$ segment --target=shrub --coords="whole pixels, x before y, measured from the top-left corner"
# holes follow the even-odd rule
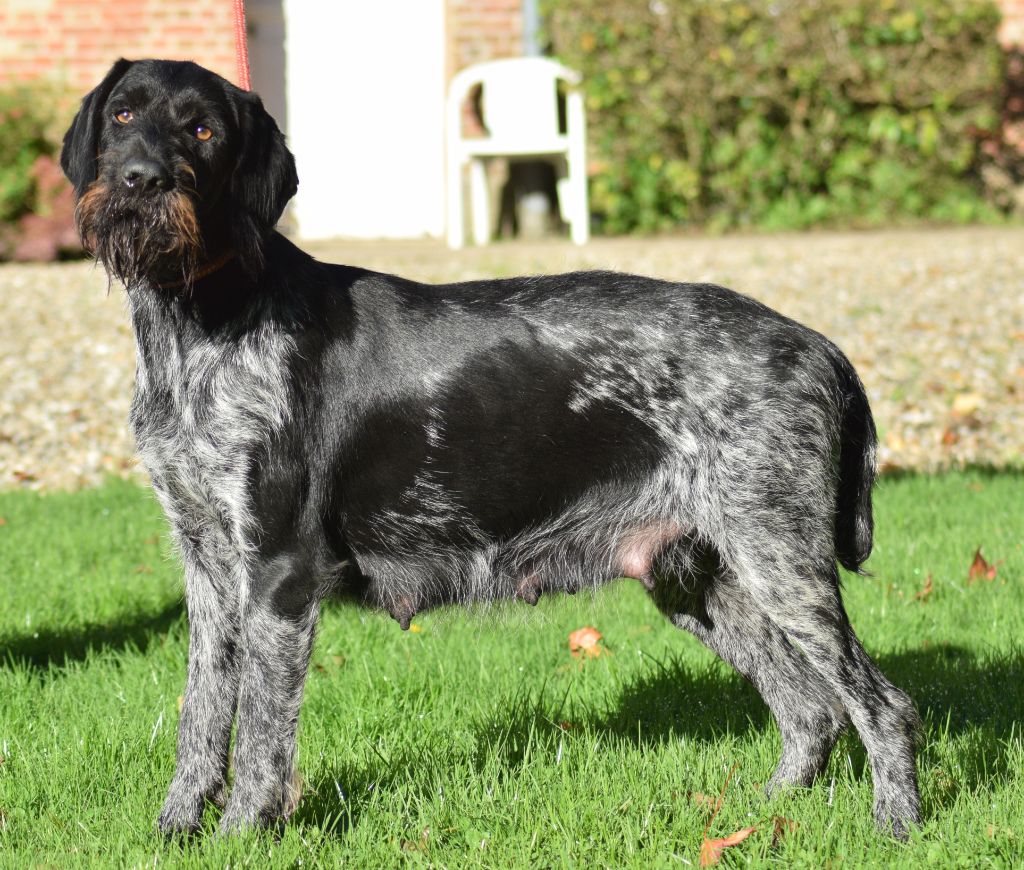
[[[592,180],[592,204],[610,232],[657,230],[689,224],[729,227],[799,228],[817,224],[878,224],[918,218],[960,222],[999,217],[981,182],[981,142],[999,135],[1004,63],[996,35],[1000,13],[988,0],[549,0],[545,5],[555,55],[584,75],[591,147],[597,171]]]
[[[72,116],[72,101],[65,95],[50,85],[36,84],[22,86],[0,92],[0,259],[49,259],[78,248],[73,226],[73,207],[69,186],[62,176],[57,165],[63,131]]]

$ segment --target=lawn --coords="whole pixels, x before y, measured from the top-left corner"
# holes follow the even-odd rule
[[[173,769],[178,700],[184,684],[187,640],[179,574],[157,505],[148,491],[120,481],[74,494],[0,493],[0,867],[212,866],[670,867],[699,864],[701,842],[753,825],[757,831],[723,855],[723,866],[1020,866],[1024,861],[1024,534],[1024,475],[972,472],[884,479],[876,493],[878,529],[870,577],[846,577],[846,601],[857,632],[889,677],[915,698],[927,726],[919,763],[926,824],[905,846],[877,836],[871,818],[871,781],[863,750],[854,736],[842,740],[816,787],[767,800],[759,792],[779,753],[779,736],[761,701],[744,681],[660,617],[635,582],[622,581],[593,596],[543,599],[537,609],[511,604],[476,613],[446,611],[420,615],[406,634],[388,617],[334,601],[325,607],[302,714],[299,761],[305,781],[304,802],[281,834],[259,833],[226,840],[207,835],[184,845],[164,844],[153,824]],[[585,624],[600,629],[604,654],[579,662],[568,653],[567,635]],[[969,582],[968,571],[979,546],[996,573]]]

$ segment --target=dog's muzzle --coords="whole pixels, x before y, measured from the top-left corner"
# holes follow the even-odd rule
[[[177,179],[157,162],[143,159],[129,159],[112,177],[102,178],[92,183],[76,205],[76,221],[84,246],[129,289],[145,282],[190,286],[204,253],[201,231],[193,197],[189,192],[188,178]]]

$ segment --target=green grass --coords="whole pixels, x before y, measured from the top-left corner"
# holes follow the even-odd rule
[[[1024,476],[970,473],[885,480],[877,492],[878,533],[871,578],[846,577],[846,601],[858,633],[887,674],[915,697],[927,726],[919,761],[926,825],[904,846],[877,836],[871,820],[871,780],[858,740],[844,737],[819,785],[768,801],[759,793],[780,751],[777,733],[756,693],[692,639],[667,625],[634,582],[623,581],[594,596],[543,599],[537,609],[502,605],[487,616],[448,611],[417,616],[418,632],[402,633],[388,617],[333,602],[326,605],[302,715],[299,759],[307,787],[302,805],[280,836],[263,832],[225,840],[206,835],[184,846],[163,843],[153,824],[173,769],[177,703],[184,681],[187,641],[178,566],[168,553],[160,511],[149,492],[120,482],[71,496],[0,493],[0,867],[211,866],[672,867],[696,863],[709,812],[696,794],[717,794],[736,765],[708,836],[719,837],[753,824],[758,831],[723,857],[723,866],[1020,866],[1024,859],[1024,660]],[[579,664],[567,653],[568,632],[587,623],[598,627],[611,654]],[[967,586],[967,569],[977,547],[999,568],[995,580]],[[799,826],[772,845],[775,816],[793,819]],[[922,601],[915,598],[930,573],[934,590]]]

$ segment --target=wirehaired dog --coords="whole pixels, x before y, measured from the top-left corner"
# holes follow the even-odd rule
[[[517,597],[533,604],[544,592],[573,591],[626,575],[643,583],[661,610],[751,680],[770,708],[782,733],[784,752],[767,788],[809,784],[821,772],[840,733],[852,721],[866,748],[874,776],[876,822],[902,838],[920,817],[915,765],[916,714],[910,699],[883,676],[856,638],[841,601],[837,562],[856,572],[871,552],[876,435],[863,387],[846,357],[824,337],[727,288],[600,272],[430,286],[362,269],[317,262],[273,230],[297,183],[293,157],[258,97],[189,62],[120,60],[84,101],[65,138],[61,164],[77,191],[80,233],[91,250],[126,288],[137,345],[137,376],[131,419],[140,451],[183,557],[190,630],[188,677],[180,720],[177,769],[158,822],[165,832],[194,831],[207,800],[225,804],[222,829],[271,824],[292,808],[297,724],[320,600],[335,586],[389,612],[405,629],[417,611],[437,604]],[[234,788],[226,794],[229,741],[237,719]]]

